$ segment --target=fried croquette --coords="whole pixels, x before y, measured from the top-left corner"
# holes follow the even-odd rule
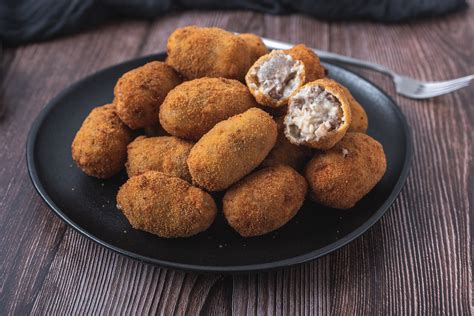
[[[298,146],[293,144],[289,142],[284,133],[284,126],[283,121],[284,117],[280,117],[276,119],[278,134],[277,140],[275,145],[268,155],[262,163],[264,167],[280,165],[280,164],[287,165],[293,168],[298,171],[301,171],[305,165],[312,156],[312,151],[310,147],[304,146]]]
[[[307,189],[307,184],[304,178],[289,166],[280,165],[278,166],[265,168],[249,175],[230,188],[226,193],[223,199],[223,212],[229,224],[241,235],[245,237],[262,235],[277,229],[281,227],[294,217],[303,204]]]
[[[245,40],[234,34],[219,28],[207,28],[192,26],[188,26],[174,31],[168,39],[167,48],[167,58],[166,62],[176,70],[188,80],[204,77],[221,77],[243,81],[246,73],[251,64],[251,52]]]
[[[245,176],[258,166],[268,154],[275,144],[277,136],[277,127],[275,122],[269,114],[257,108],[252,108],[243,113],[230,118],[217,124],[197,142],[190,152],[187,162],[194,184],[211,191],[222,191]]]
[[[268,54],[263,56],[256,61],[249,70],[246,76],[246,82],[249,89],[256,99],[259,104],[271,107],[280,107],[286,105],[291,94],[304,84],[311,81],[325,77],[325,69],[321,64],[318,56],[310,49],[301,43],[288,50],[275,50]]]
[[[201,78],[185,82],[170,91],[170,92],[161,106],[159,116],[161,125],[169,133],[175,136],[197,141],[217,123],[230,117],[243,112],[257,105],[254,99],[245,85],[236,80],[220,78]]]
[[[386,158],[382,145],[368,135],[361,133],[353,133],[351,132],[346,134],[344,138],[331,149],[316,155],[308,164],[305,172],[305,176],[311,188],[313,201],[333,208],[342,209],[347,209],[352,207],[369,192],[382,178],[386,170]]]
[[[285,134],[291,143],[298,145],[305,145],[313,148],[325,150],[329,149],[342,139],[351,123],[351,109],[344,90],[338,83],[330,79],[325,78],[314,81],[305,85],[299,89],[290,97],[288,111],[284,121],[285,127]]]
[[[267,48],[260,37],[254,34],[250,33],[246,33],[238,35],[240,38],[244,40],[249,48],[251,56],[251,63],[249,64],[252,64],[259,58],[264,55],[268,53],[268,49]]]
[[[81,127],[75,136],[71,147],[73,159],[76,163],[86,174],[99,178],[108,178],[114,175],[123,169],[127,155],[127,144],[132,141],[132,132],[119,118],[116,112],[116,108],[112,103],[93,109],[86,118]]]
[[[133,227],[165,238],[188,237],[194,235],[207,229],[214,221],[217,211],[216,205],[213,199],[209,194],[198,188],[192,186],[184,180],[166,175],[160,172],[150,171],[140,175],[132,177],[120,188],[117,197],[117,208],[120,209]]]
[[[364,109],[359,102],[355,99],[347,88],[341,85],[341,87],[345,90],[347,98],[349,102],[351,110],[351,123],[347,131],[350,132],[355,132],[366,133],[368,126],[368,118],[366,113]]]
[[[126,165],[128,176],[130,177],[144,173],[148,171],[159,171],[167,175],[177,177],[187,181],[191,183],[191,178],[186,161],[190,151],[194,144],[190,142],[172,136],[154,137],[149,137],[139,136],[127,146],[128,158]]]
[[[283,51],[292,56],[296,60],[300,60],[304,64],[305,72],[305,82],[310,82],[315,80],[324,78],[326,75],[326,69],[322,66],[319,58],[314,51],[303,44],[299,44],[289,49]]]
[[[154,61],[125,73],[118,81],[114,90],[114,103],[117,108],[117,112],[121,120],[132,129],[144,128],[158,123],[159,108],[169,91],[179,84],[181,80],[177,73],[169,66],[162,62]]]
[[[350,102],[351,112],[351,123],[347,131],[350,132],[355,132],[366,133],[368,128],[368,117],[363,107],[352,97],[349,102]]]
[[[255,62],[249,70],[245,78],[248,87],[250,91],[254,96],[257,102],[262,105],[272,107],[279,107],[287,104],[288,99],[293,92],[304,84],[306,78],[304,65],[302,61],[295,59],[289,54],[283,51],[275,50],[261,57]]]

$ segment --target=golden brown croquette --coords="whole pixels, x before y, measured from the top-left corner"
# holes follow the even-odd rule
[[[351,109],[344,90],[338,83],[330,79],[324,78],[308,83],[299,89],[290,97],[288,111],[284,121],[285,127],[285,134],[291,143],[298,145],[304,145],[318,149],[326,150],[334,146],[345,134],[351,122]]]
[[[223,212],[229,224],[241,235],[245,237],[262,235],[277,229],[284,225],[294,217],[303,204],[307,189],[307,184],[304,178],[289,166],[278,165],[280,166],[270,167],[260,170],[249,175],[230,188],[226,193],[223,199]]]
[[[355,99],[347,88],[341,85],[345,92],[350,105],[351,111],[351,123],[347,131],[350,132],[355,132],[366,133],[368,128],[368,118],[366,113],[364,109],[359,102]]]
[[[350,132],[355,132],[366,133],[368,128],[368,117],[363,107],[353,98],[349,97],[349,99],[351,110],[351,123],[347,131]]]
[[[238,36],[232,33],[219,28],[208,28],[193,26],[184,27],[176,29],[169,37],[167,45],[167,52],[168,56],[166,62],[176,70],[188,80],[204,77],[221,77],[243,81],[246,73],[251,64],[251,53],[244,40]]]
[[[305,72],[305,83],[310,82],[315,80],[325,78],[326,74],[325,68],[322,66],[319,58],[314,51],[303,44],[298,44],[290,49],[283,51],[292,56],[296,60],[300,60],[304,64]]]
[[[218,123],[194,145],[191,151],[187,161],[192,178],[195,184],[210,191],[219,191],[224,190],[256,168],[264,159],[274,145],[277,137],[277,126],[269,114],[257,108],[252,108],[245,112]]]
[[[237,36],[244,40],[249,48],[251,55],[251,63],[249,64],[252,64],[259,58],[264,55],[268,53],[268,49],[265,45],[260,37],[254,34],[250,33],[244,33]]]
[[[259,104],[270,107],[281,107],[287,105],[289,97],[299,88],[304,84],[311,81],[325,77],[325,70],[316,54],[311,49],[301,44],[287,50],[275,50],[259,58],[251,67],[246,75],[246,82],[250,91],[254,96]]]
[[[382,178],[386,170],[386,158],[382,145],[371,137],[362,133],[354,133],[350,132],[338,143],[330,150],[318,154],[308,163],[305,173],[306,178],[312,190],[312,198],[319,203],[334,208],[343,209],[347,209],[352,207],[369,192]]]
[[[117,112],[121,120],[132,129],[144,128],[158,123],[159,108],[169,91],[180,83],[181,80],[177,73],[169,66],[162,62],[154,61],[125,73],[118,81],[115,87],[114,92],[115,97],[114,102],[117,108]]]
[[[128,176],[130,177],[144,173],[148,171],[159,171],[167,175],[177,177],[187,181],[191,183],[191,178],[186,161],[190,151],[194,144],[190,142],[172,136],[150,137],[139,136],[127,146],[128,158],[126,165]]]
[[[143,230],[156,235],[167,238],[182,237],[189,237],[205,230],[214,222],[217,210],[214,200],[209,194],[198,188],[192,186],[185,181],[175,177],[168,176],[162,173],[154,171],[150,171],[143,174],[132,177],[120,188],[117,197],[117,206],[127,218],[133,228]]]
[[[127,145],[132,139],[132,131],[117,117],[116,108],[112,103],[93,109],[86,118],[76,135],[71,146],[72,156],[77,165],[87,174],[99,178],[108,178],[119,172],[124,166],[127,154]]]
[[[261,57],[252,65],[245,77],[247,86],[259,104],[270,107],[277,108],[286,105],[291,94],[305,83],[306,78],[304,65],[301,60],[294,59],[291,55],[279,50],[275,50]]]
[[[201,78],[185,82],[170,91],[162,105],[159,112],[160,123],[167,132],[175,136],[197,141],[217,123],[230,117],[243,112],[257,105],[254,99],[245,85],[236,80],[220,78]]]

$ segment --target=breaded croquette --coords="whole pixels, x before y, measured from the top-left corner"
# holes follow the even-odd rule
[[[349,99],[351,110],[351,123],[347,131],[350,132],[355,132],[366,133],[368,128],[368,117],[363,107],[351,96],[350,95]]]
[[[303,204],[307,189],[307,184],[304,178],[289,166],[278,165],[278,166],[265,168],[249,175],[230,188],[226,193],[223,199],[223,212],[229,224],[241,235],[245,237],[262,235],[277,229],[284,225],[294,217]]]
[[[117,197],[117,208],[121,210],[131,224],[133,228],[142,230],[167,238],[192,236],[207,229],[214,221],[217,211],[216,205],[212,197],[201,189],[192,186],[187,182],[175,177],[168,176],[160,172],[151,171],[132,177],[120,188]]]
[[[289,97],[299,88],[304,84],[311,81],[325,77],[325,70],[316,54],[304,45],[300,44],[288,50],[275,50],[259,58],[252,66],[249,70],[246,76],[246,82],[249,89],[256,99],[259,104],[270,107],[279,107],[287,105]]]
[[[277,140],[275,145],[268,155],[262,163],[264,167],[280,165],[280,164],[287,165],[293,168],[298,171],[301,171],[312,156],[312,151],[310,147],[304,146],[298,146],[293,144],[289,142],[284,133],[284,126],[283,121],[284,117],[280,117],[276,119],[278,131],[278,135]]]
[[[175,136],[197,141],[217,123],[230,117],[243,112],[257,105],[254,99],[245,85],[236,80],[220,78],[201,78],[185,82],[170,91],[170,92],[161,106],[159,116],[161,125],[167,132]]]
[[[345,90],[347,98],[349,102],[351,110],[351,123],[347,131],[350,132],[355,132],[366,133],[368,126],[368,118],[366,113],[364,109],[359,102],[355,99],[347,88],[341,85],[341,87]]]
[[[162,62],[154,61],[125,73],[118,81],[115,87],[114,92],[115,97],[114,102],[117,108],[117,112],[121,120],[132,129],[144,128],[158,123],[159,108],[169,91],[179,84],[181,80],[177,73],[169,66]]]
[[[251,55],[251,63],[249,64],[252,64],[259,58],[264,55],[268,53],[268,49],[265,45],[260,37],[254,34],[250,33],[244,33],[237,36],[244,40],[249,48]]]
[[[219,191],[224,190],[248,174],[262,162],[275,144],[277,136],[277,129],[276,124],[269,114],[257,108],[252,108],[245,112],[218,123],[194,145],[190,153],[187,162],[194,184],[211,191]]]
[[[114,175],[123,169],[126,160],[128,143],[132,141],[132,131],[121,121],[117,115],[115,106],[111,103],[103,106],[93,109],[86,118],[76,135],[71,146],[72,152],[72,156],[77,165],[87,174],[99,178],[108,178]]]
[[[305,71],[303,63],[299,60],[294,59],[291,55],[287,54],[282,51],[275,50],[261,57],[255,62],[246,75],[246,82],[249,89],[259,104],[270,107],[280,107],[287,104],[288,99],[293,92],[303,85],[306,79]]]
[[[186,161],[190,151],[194,144],[190,142],[172,136],[150,137],[139,136],[127,146],[128,158],[126,165],[128,176],[130,177],[144,173],[148,171],[159,171],[167,175],[173,176],[191,182],[191,178]]]
[[[305,72],[305,83],[310,82],[315,80],[325,78],[326,74],[325,68],[322,66],[319,58],[312,49],[303,44],[298,44],[290,49],[282,51],[292,56],[296,60],[300,60],[304,64]]]
[[[327,151],[318,154],[308,163],[305,173],[306,178],[312,190],[312,198],[319,203],[334,208],[343,209],[347,209],[352,207],[369,192],[382,178],[386,170],[386,158],[382,145],[368,135],[361,133],[353,133],[351,132],[346,134],[344,138],[331,149]]]
[[[342,139],[351,123],[351,109],[344,89],[336,82],[330,79],[324,78],[308,83],[299,89],[290,97],[288,111],[284,121],[285,127],[285,134],[291,143],[298,145],[305,145],[313,148],[325,150],[329,149]]]
[[[246,73],[251,64],[251,52],[245,40],[234,34],[219,28],[208,28],[193,26],[188,26],[174,31],[168,39],[167,48],[167,52],[168,56],[166,62],[176,70],[188,80],[204,77],[221,77],[243,81]]]

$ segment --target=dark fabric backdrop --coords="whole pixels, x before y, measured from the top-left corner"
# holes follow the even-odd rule
[[[171,11],[195,9],[245,9],[274,14],[284,14],[298,12],[304,13],[318,18],[333,20],[365,18],[381,22],[397,22],[411,20],[422,17],[437,16],[468,7],[465,0],[312,0],[232,0],[228,1],[216,0],[181,0],[177,1],[165,0],[0,0],[0,39],[6,44],[16,44],[47,39],[59,35],[78,31],[86,27],[91,27],[112,18],[135,17],[149,18],[159,16]]]

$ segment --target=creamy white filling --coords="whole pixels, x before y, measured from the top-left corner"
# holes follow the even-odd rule
[[[267,60],[263,62],[260,66],[255,68],[254,74],[257,80],[257,85],[253,86],[264,94],[269,96],[273,99],[277,100],[289,97],[294,90],[299,86],[301,79],[302,72],[304,67],[301,61],[293,59],[290,55],[285,54],[280,51],[273,51]]]
[[[299,143],[304,142],[318,141],[323,138],[331,131],[340,127],[344,119],[339,101],[335,97],[320,86],[307,86],[301,90],[291,98],[288,113],[285,119],[285,124],[287,128],[287,135],[295,141]]]

